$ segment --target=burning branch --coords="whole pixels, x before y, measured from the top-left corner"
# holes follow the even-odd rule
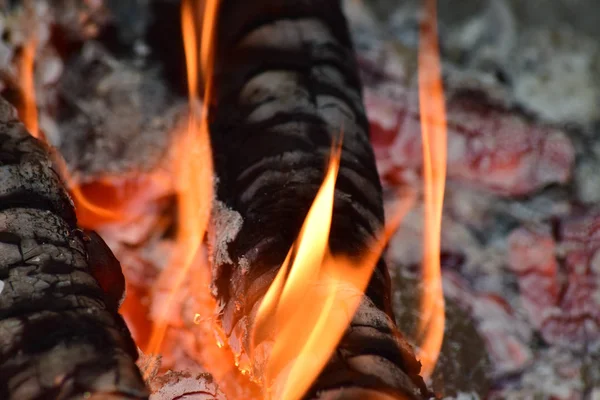
[[[287,2],[263,0],[252,2],[231,0],[222,2],[217,25],[214,88],[209,116],[218,184],[217,197],[226,207],[218,206],[213,218],[212,251],[214,290],[221,307],[220,318],[226,342],[233,350],[240,368],[261,384],[267,398],[335,397],[358,398],[367,394],[381,397],[420,398],[427,394],[414,354],[396,328],[391,310],[389,273],[376,245],[384,225],[381,188],[370,143],[352,47],[339,2]],[[329,309],[335,297],[358,298],[342,319],[341,341],[314,335],[324,314],[305,318],[303,326],[291,324],[290,320],[302,321],[302,314]],[[331,187],[329,207],[313,203],[322,181],[331,143],[343,130],[344,140],[339,156],[337,182]],[[332,210],[329,218],[325,212],[316,223],[308,217],[301,232],[306,233],[312,225],[316,234],[305,235],[292,247],[311,205]],[[286,382],[299,378],[294,374],[296,358],[304,358],[301,374],[313,374],[305,389],[301,384],[289,391]],[[312,286],[327,286],[331,280],[347,284],[321,303],[316,302],[319,291]],[[299,345],[280,338],[294,336],[313,352],[296,352],[292,358],[284,348]],[[327,272],[332,259],[345,259],[347,269],[339,268]],[[286,268],[299,258],[306,258],[303,269]],[[269,305],[273,298],[278,298],[273,309],[265,311],[261,304]],[[294,275],[299,276],[297,287],[287,288]],[[327,354],[324,366],[312,356]],[[241,215],[242,225],[222,222],[236,221],[235,213]],[[328,244],[315,240],[323,231]],[[372,259],[373,268],[364,268],[363,261]],[[264,318],[277,318],[274,324],[264,324]],[[301,244],[310,235],[313,245]],[[328,340],[334,347],[324,348]],[[334,335],[327,330],[322,330],[324,335]]]
[[[56,172],[52,168],[47,150],[41,143],[29,135],[8,103],[0,98],[0,338],[0,399],[63,398],[142,399],[147,397],[147,391],[134,362],[137,357],[137,350],[124,322],[116,310],[123,292],[124,283],[119,264],[98,235],[85,236],[77,227],[73,206]]]

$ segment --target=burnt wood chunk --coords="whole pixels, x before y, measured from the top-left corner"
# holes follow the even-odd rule
[[[209,113],[216,169],[218,205],[214,218],[212,240],[214,291],[222,307],[221,324],[233,350],[243,359],[251,353],[249,338],[257,305],[268,289],[299,231],[323,178],[332,142],[343,131],[341,164],[336,187],[334,213],[329,245],[333,254],[360,256],[384,224],[382,192],[371,145],[355,58],[346,23],[338,1],[225,0],[221,3],[217,32],[214,90]],[[309,399],[328,390],[352,389],[339,392],[350,398],[365,390],[405,398],[423,398],[428,393],[419,374],[420,366],[412,351],[395,326],[391,308],[390,276],[382,258],[378,263],[359,309],[333,357],[308,394]],[[238,215],[242,226],[233,226],[234,214]],[[251,366],[255,372],[259,368],[255,359]]]
[[[90,245],[84,243],[85,235],[78,229],[72,203],[51,163],[46,147],[28,134],[24,127],[17,119],[15,110],[4,100],[0,98],[0,398],[8,400],[101,398],[106,399],[146,399],[148,394],[139,371],[135,364],[137,349],[123,320],[118,313],[110,291],[106,293],[91,272],[99,267],[90,265],[98,256],[90,258],[86,250]],[[119,283],[118,275],[112,280]]]

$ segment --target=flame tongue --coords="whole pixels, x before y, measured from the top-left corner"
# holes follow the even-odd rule
[[[340,163],[341,145],[332,151],[325,180],[319,190],[302,227],[297,241],[292,247],[273,283],[265,296],[257,313],[253,341],[262,339],[262,332],[273,323],[277,332],[277,339],[271,352],[264,378],[268,382],[291,360],[296,360],[289,377],[287,386],[283,391],[282,399],[294,398],[298,394],[302,396],[331,354],[320,353],[321,359],[314,354],[314,336],[318,334],[319,319],[328,315],[334,292],[330,291],[323,296],[315,286],[315,282],[323,282],[323,275],[327,272],[322,266],[328,251],[327,247],[333,211],[335,184]],[[305,376],[306,371],[315,376]],[[257,342],[250,347],[255,348]],[[313,364],[309,367],[306,362]]]
[[[198,91],[198,44],[194,13],[195,8],[192,0],[183,0],[182,5],[182,26],[188,78],[190,109],[187,131],[182,136],[177,146],[177,158],[176,162],[178,201],[177,257],[173,258],[158,280],[157,287],[168,285],[169,291],[166,301],[161,305],[151,337],[148,351],[155,354],[159,353],[165,336],[171,314],[178,315],[179,310],[174,310],[175,300],[180,295],[183,284],[196,258],[208,226],[213,195],[212,158],[207,118],[208,104],[211,94],[212,70],[212,49],[214,22],[218,7],[218,0],[205,1],[201,54],[201,65],[205,81],[204,102],[199,116],[198,109],[199,100]],[[208,291],[208,283],[204,282],[197,284]]]
[[[400,222],[411,201],[401,203],[391,222],[359,259],[351,259],[345,256],[333,255],[329,252],[328,241],[332,219],[336,178],[339,170],[341,145],[332,151],[326,176],[308,213],[297,240],[291,248],[274,281],[260,304],[253,327],[251,348],[255,351],[268,342],[269,336],[275,340],[268,352],[268,359],[261,373],[268,392],[267,398],[291,400],[302,398],[330,359],[364,297],[364,293],[374,268],[388,239]],[[255,365],[257,355],[253,354]]]
[[[45,140],[45,138],[39,129],[38,122],[38,116],[35,93],[34,70],[35,54],[37,45],[37,41],[34,34],[25,44],[22,50],[21,59],[19,65],[19,77],[21,92],[21,96],[22,100],[19,109],[19,113],[27,129],[34,137]]]
[[[419,48],[419,96],[421,119],[424,165],[425,228],[424,233],[423,278],[424,292],[421,297],[421,322],[419,328],[420,350],[418,355],[422,364],[422,373],[425,378],[431,376],[437,360],[444,336],[445,315],[440,266],[440,241],[442,212],[446,172],[446,125],[444,97],[441,74],[436,16],[436,0],[426,0],[426,19],[421,26]]]
[[[44,142],[48,142],[44,134],[39,128],[37,103],[36,102],[35,79],[35,58],[38,41],[35,32],[32,32],[23,47],[20,61],[18,64],[18,72],[21,102],[18,107],[19,114],[25,126],[32,136],[39,139]],[[62,156],[57,154],[55,162],[61,176],[67,183],[75,203],[76,208],[78,212],[78,217],[83,226],[90,228],[95,228],[94,224],[101,220],[112,220],[121,219],[121,214],[110,209],[91,202],[86,196],[79,185],[75,183]],[[34,11],[28,6],[28,11],[30,14],[31,24],[35,25]],[[84,219],[81,215],[85,215]]]
[[[327,247],[333,211],[335,184],[339,168],[341,150],[338,146],[332,153],[325,179],[315,198],[300,232],[298,240],[292,248],[288,257],[288,261],[294,255],[292,263],[297,267],[291,269],[288,274],[289,262],[284,266],[279,274],[287,275],[286,284],[283,288],[276,315],[280,317],[295,311],[291,308],[300,303],[306,296],[306,291],[312,283],[318,278],[324,258],[327,252]]]

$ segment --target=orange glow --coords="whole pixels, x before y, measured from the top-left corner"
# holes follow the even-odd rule
[[[72,183],[69,186],[71,195],[75,204],[79,216],[83,213],[91,214],[93,219],[97,218],[109,220],[121,219],[121,214],[111,209],[102,207],[93,203],[84,195],[80,185]],[[72,180],[65,177],[69,176],[66,172],[62,175],[64,179],[72,182]],[[78,217],[80,220],[82,226],[86,226],[81,217]],[[94,223],[90,223],[86,225],[94,226]]]
[[[201,258],[197,256],[209,222],[213,195],[213,178],[212,157],[207,117],[208,103],[211,94],[213,26],[218,7],[218,1],[210,0],[205,3],[203,27],[210,30],[203,34],[201,53],[203,62],[206,62],[204,103],[198,116],[198,43],[193,0],[183,0],[182,5],[182,26],[188,78],[190,111],[187,130],[180,138],[176,146],[176,164],[175,168],[177,180],[178,220],[176,238],[176,255],[158,278],[157,287],[164,287],[164,282],[168,282],[169,292],[165,302],[160,307],[153,329],[148,349],[151,354],[159,354],[169,323],[169,315],[178,315],[179,310],[173,310],[176,298],[194,262]],[[200,286],[208,288],[208,283]]]
[[[302,398],[330,358],[351,321],[354,314],[360,303],[375,266],[387,241],[412,202],[402,202],[392,221],[359,260],[340,255],[334,255],[329,252],[328,241],[333,211],[335,184],[340,162],[341,145],[332,151],[326,176],[308,213],[297,240],[293,245],[272,284],[261,303],[253,327],[251,348],[258,354],[257,347],[274,332],[275,341],[270,351],[266,366],[261,376],[266,384],[274,383],[267,391],[266,398],[293,400]]]
[[[24,124],[31,135],[44,141],[46,140],[39,130],[35,90],[34,67],[37,42],[36,38],[31,38],[25,44],[23,48],[19,65],[19,77],[21,101],[18,110],[20,116]]]
[[[149,333],[152,326],[148,316],[149,312],[149,302],[147,288],[139,287],[127,282],[126,294],[125,298],[119,310],[119,312],[125,319],[137,346],[142,350],[146,348],[149,338]]]
[[[425,213],[423,267],[423,280],[424,290],[421,296],[421,317],[418,334],[419,348],[418,357],[422,364],[422,375],[426,378],[430,377],[437,361],[443,340],[445,323],[445,309],[441,277],[440,260],[441,225],[446,173],[446,121],[444,97],[441,75],[436,15],[436,0],[426,0],[426,18],[420,29],[418,64],[419,74],[419,97],[423,150],[424,196]]]
[[[147,217],[149,213],[158,212],[155,203],[157,199],[170,195],[172,188],[171,177],[169,172],[157,167],[153,172],[118,176],[104,176],[95,178],[92,182],[77,184],[68,180],[75,205],[79,225],[88,229],[98,229],[108,224],[130,224],[132,221]],[[67,176],[64,171],[61,176]],[[62,167],[62,172],[66,168]],[[93,203],[88,199],[93,199]]]
[[[34,73],[35,57],[37,41],[33,36],[25,44],[22,50],[21,58],[18,66],[21,100],[18,109],[19,115],[25,126],[32,136],[46,142],[48,141],[43,133],[39,128],[36,98]],[[59,156],[56,160],[57,167],[62,178],[66,182],[73,199],[79,216],[84,213],[87,217],[92,216],[96,219],[105,220],[114,220],[121,219],[122,216],[109,208],[105,208],[93,203],[85,196],[80,187],[73,180],[63,159]],[[81,225],[87,228],[92,228],[95,226],[83,224]]]
[[[74,203],[78,219],[81,226],[90,229],[94,229],[104,222],[109,222],[124,219],[124,214],[123,210],[117,211],[117,207],[123,203],[115,203],[114,200],[111,204],[103,205],[98,202],[94,203],[87,197],[93,197],[97,201],[103,199],[107,199],[107,192],[103,191],[98,192],[96,196],[88,196],[84,191],[85,188],[91,188],[93,185],[79,185],[73,178],[69,171],[65,161],[59,154],[55,159],[55,165],[61,177],[65,182]],[[111,193],[118,192],[117,188],[106,180],[100,180],[98,184],[109,190]]]
[[[212,45],[213,39],[213,33],[215,29],[218,7],[218,0],[208,0],[204,5],[203,24],[202,24],[200,53],[201,67],[201,71],[206,85],[212,85],[212,72],[213,64],[212,59],[214,50]],[[206,96],[210,90],[210,89],[204,89],[208,92],[205,93],[205,99],[209,99]],[[189,69],[188,71],[188,77],[189,75]]]

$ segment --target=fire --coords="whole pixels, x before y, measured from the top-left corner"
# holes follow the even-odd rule
[[[169,293],[166,300],[160,309],[151,335],[148,351],[153,354],[159,354],[167,330],[170,313],[179,313],[172,309],[186,277],[197,258],[209,222],[213,193],[213,175],[212,157],[207,117],[208,103],[211,93],[212,64],[214,20],[218,7],[218,1],[212,0],[205,2],[200,60],[205,84],[204,102],[199,115],[198,76],[198,44],[194,14],[195,7],[192,0],[183,0],[182,5],[182,26],[188,78],[190,111],[187,130],[181,137],[177,147],[176,171],[177,181],[178,216],[175,255],[158,279],[158,285],[168,281]]]
[[[35,58],[37,46],[37,40],[34,32],[31,35],[23,46],[20,61],[18,64],[18,73],[20,97],[21,98],[18,108],[19,115],[29,133],[34,137],[42,141],[48,143],[43,131],[39,129],[38,112],[36,101],[35,80]],[[79,217],[83,214],[88,218],[83,218],[84,222],[82,225],[91,228],[95,224],[89,223],[85,223],[91,216],[94,220],[101,219],[113,220],[120,219],[121,215],[108,208],[102,207],[91,202],[84,194],[80,186],[75,183],[69,172],[65,162],[59,154],[56,160],[57,167],[61,176],[67,183],[74,201]]]
[[[69,172],[64,160],[62,158],[58,161],[61,178],[66,181],[77,211],[77,214],[80,225],[91,229],[97,226],[103,222],[118,220],[123,219],[123,214],[112,208],[104,207],[97,203],[92,202],[84,192],[83,187],[74,180]],[[94,197],[97,199],[103,198],[101,197]],[[109,185],[113,189],[113,185]]]
[[[257,313],[251,337],[254,350],[272,329],[278,332],[261,379],[275,385],[269,389],[269,397],[291,400],[302,398],[329,360],[347,328],[362,298],[372,273],[387,241],[399,223],[408,207],[406,202],[359,260],[329,253],[328,242],[333,214],[336,181],[340,166],[341,143],[333,148],[324,180],[309,211],[296,241],[292,246],[273,283],[264,297]],[[179,315],[173,307],[192,266],[200,259],[199,252],[208,226],[213,196],[213,165],[207,116],[208,101],[211,97],[214,54],[213,44],[218,0],[205,0],[202,24],[201,43],[198,43],[195,0],[183,0],[181,14],[188,80],[190,112],[186,131],[176,145],[176,165],[178,212],[175,255],[156,282],[158,287],[169,281],[169,294],[158,311],[148,343],[147,351],[152,354],[160,353],[172,313]],[[423,137],[425,213],[423,276],[426,292],[422,295],[419,355],[425,378],[431,375],[442,344],[445,319],[440,267],[440,234],[446,170],[446,124],[437,35],[435,0],[427,0],[428,23],[421,26],[419,56],[419,95]],[[23,48],[19,72],[22,100],[19,111],[27,128],[34,137],[46,140],[39,129],[34,80],[36,40],[31,38]],[[84,225],[94,225],[100,220],[121,220],[124,210],[115,211],[115,207],[95,204],[88,200],[84,187],[75,183],[63,160],[59,159],[60,174],[68,182],[80,216],[87,213],[90,220],[84,218]],[[198,90],[199,71],[205,83],[204,101],[202,107]],[[193,277],[197,287],[208,288],[205,273]],[[192,318],[198,325],[207,319],[199,313]],[[298,310],[297,304],[308,305]]]
[[[436,0],[426,0],[426,19],[421,26],[418,61],[419,67],[419,97],[422,132],[423,154],[425,219],[423,265],[423,282],[425,289],[421,297],[421,322],[419,328],[420,349],[418,355],[422,364],[422,373],[425,378],[431,376],[439,354],[444,336],[445,310],[440,265],[441,222],[446,173],[446,122],[444,96],[441,75],[436,15]]]
[[[198,76],[198,44],[193,0],[183,0],[182,5],[182,23],[189,89],[190,114],[186,131],[175,146],[178,205],[179,216],[175,256],[157,280],[157,286],[169,282],[170,293],[159,311],[157,320],[152,329],[147,347],[149,352],[155,354],[159,353],[167,330],[169,317],[178,293],[196,258],[208,224],[213,194],[212,179],[212,156],[208,129],[206,102],[199,111]],[[161,178],[158,174],[133,179],[112,177],[105,177],[90,184],[79,184],[71,174],[64,159],[59,153],[55,153],[55,163],[59,173],[67,185],[74,201],[80,225],[94,230],[106,223],[121,222],[139,212],[138,208],[147,198],[139,195],[140,188],[163,183],[154,181]],[[46,142],[43,132],[39,129],[34,80],[34,63],[37,42],[33,34],[23,48],[19,69],[19,82],[22,101],[19,105],[19,113],[29,132],[35,137]],[[202,38],[200,60],[200,68],[206,83],[204,96],[210,99],[212,68],[212,34],[219,1],[205,1],[202,25]],[[193,284],[208,289],[206,274],[195,274]],[[124,313],[131,315],[136,311],[123,309]],[[196,323],[203,319],[194,317]]]
[[[268,391],[267,398],[290,400],[301,399],[328,361],[342,337],[360,303],[374,268],[387,241],[410,206],[404,201],[401,207],[379,238],[370,244],[368,251],[358,260],[329,253],[328,242],[333,211],[335,185],[340,163],[341,146],[337,146],[332,152],[325,178],[307,215],[296,242],[292,246],[273,283],[264,297],[257,313],[252,334],[252,349],[256,349],[271,331],[276,332],[275,339],[262,377],[266,383],[276,382]],[[297,308],[297,304],[303,304],[302,309]]]
[[[34,71],[35,57],[37,42],[34,35],[31,36],[22,49],[21,59],[19,65],[19,77],[21,102],[19,108],[19,114],[22,120],[30,134],[35,137],[44,140],[44,137],[39,129],[38,120],[38,115],[36,103]]]

